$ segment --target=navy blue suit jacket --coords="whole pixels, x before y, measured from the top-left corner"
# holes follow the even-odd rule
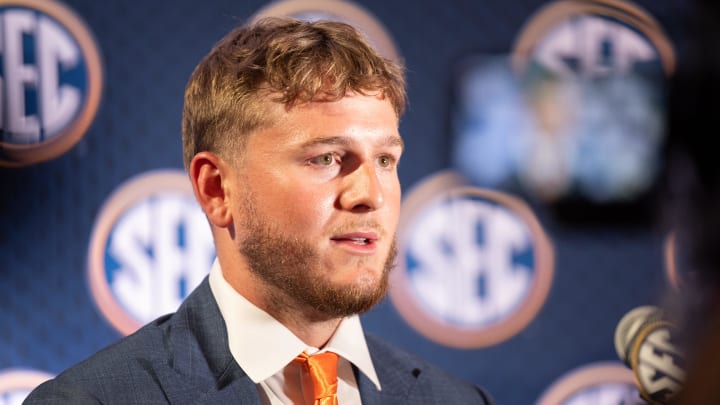
[[[185,301],[176,313],[162,317],[96,354],[35,389],[23,404],[261,404],[256,386],[234,360],[229,350],[225,325],[206,279]],[[382,388],[379,392],[369,379],[355,368],[355,372],[363,404],[491,404],[488,395],[477,387],[456,379],[436,368],[373,337],[368,335],[367,342]]]

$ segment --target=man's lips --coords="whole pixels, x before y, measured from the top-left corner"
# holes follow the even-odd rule
[[[332,241],[340,243],[361,246],[370,246],[375,245],[378,239],[377,233],[373,232],[353,232],[332,236],[331,239]]]

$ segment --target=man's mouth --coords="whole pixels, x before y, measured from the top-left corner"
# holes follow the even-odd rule
[[[338,235],[331,237],[331,240],[335,242],[347,244],[355,246],[365,246],[372,245],[376,243],[378,239],[377,234],[373,232],[354,232],[352,233]]]
[[[370,241],[370,240],[366,238],[350,238],[349,240],[356,244],[365,245],[371,242]]]

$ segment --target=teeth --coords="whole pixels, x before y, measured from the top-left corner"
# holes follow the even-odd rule
[[[356,243],[362,244],[366,244],[369,243],[369,240],[365,238],[352,238],[350,239]]]

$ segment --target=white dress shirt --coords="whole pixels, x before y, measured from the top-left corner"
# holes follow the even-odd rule
[[[305,403],[301,381],[301,365],[292,361],[296,356],[306,350],[310,355],[316,352],[331,351],[339,355],[338,372],[338,400],[340,404],[361,404],[361,398],[351,365],[355,365],[380,391],[381,387],[372,362],[359,318],[357,314],[343,319],[334,334],[322,350],[308,346],[283,325],[267,313],[254,305],[236,291],[223,277],[219,263],[216,259],[208,277],[212,293],[221,311],[228,333],[229,349],[235,360],[257,386],[262,402],[273,405]]]

